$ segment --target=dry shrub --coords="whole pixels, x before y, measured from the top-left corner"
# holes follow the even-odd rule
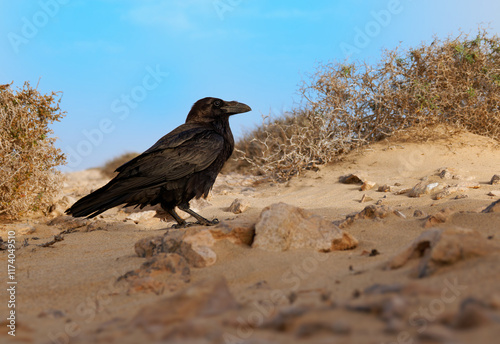
[[[401,52],[397,49],[383,52],[380,62],[374,66],[359,62],[351,63],[331,63],[319,66],[317,70],[301,88],[306,107],[280,119],[269,121],[237,144],[239,159],[244,160],[253,171],[268,174],[278,180],[285,180],[314,165],[337,160],[352,150],[377,141],[410,128],[416,137],[428,138],[425,132],[429,127],[444,125],[491,137],[500,141],[500,42],[497,36],[489,37],[485,29],[480,29],[473,39],[463,34],[455,38],[436,39],[429,45],[423,45]]]
[[[14,93],[8,84],[0,86],[0,213],[11,218],[16,218],[28,212],[46,208],[50,205],[51,197],[56,194],[60,185],[60,173],[53,168],[64,163],[66,159],[59,149],[54,147],[55,138],[49,136],[52,132],[48,125],[61,119],[65,114],[59,108],[60,99],[55,92],[48,95],[41,95],[37,90],[30,87],[29,83],[25,83],[23,88]]]
[[[103,175],[110,178],[115,176],[115,170],[122,165],[131,160],[139,155],[139,153],[137,153],[127,152],[107,162],[106,163],[102,168],[101,166],[101,171]]]
[[[258,174],[271,176],[278,181],[284,181],[297,174],[304,169],[317,169],[316,165],[330,161],[331,151],[336,148],[330,146],[333,141],[333,132],[319,129],[325,126],[324,119],[308,110],[296,110],[281,117],[273,120],[265,119],[262,125],[237,143],[234,156],[239,163],[232,168],[240,172],[248,170]]]

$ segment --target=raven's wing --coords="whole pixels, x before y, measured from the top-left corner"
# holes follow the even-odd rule
[[[127,186],[133,189],[137,187],[150,187],[156,184],[162,183],[182,178],[188,175],[204,170],[210,166],[222,152],[224,144],[224,140],[222,136],[216,132],[202,127],[194,127],[187,130],[175,131],[167,135],[161,139],[154,145],[142,154],[121,166],[116,171],[120,173],[115,177],[116,182],[126,180]]]
[[[144,157],[149,155],[153,153],[157,153],[164,149],[172,149],[178,147],[183,144],[190,141],[195,137],[204,136],[209,130],[205,127],[198,124],[190,124],[183,124],[161,138],[152,146],[140,155],[117,168],[114,172],[123,172],[128,168],[136,164],[138,160],[142,160]]]

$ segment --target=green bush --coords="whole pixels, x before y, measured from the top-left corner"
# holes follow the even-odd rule
[[[277,180],[286,180],[306,169],[342,158],[347,152],[409,129],[416,138],[426,139],[426,129],[439,124],[468,131],[500,140],[500,39],[496,36],[489,36],[485,30],[480,30],[474,38],[462,34],[456,38],[436,39],[429,45],[423,45],[403,51],[399,49],[383,52],[380,62],[374,66],[359,62],[336,62],[319,65],[316,72],[303,84],[301,91],[305,107],[284,117],[268,121],[238,142],[236,157],[254,172],[270,175]]]
[[[55,195],[60,185],[60,173],[53,168],[64,163],[66,159],[59,149],[54,147],[55,138],[50,137],[51,131],[48,125],[64,116],[59,107],[60,100],[55,92],[48,95],[41,95],[37,90],[30,87],[29,83],[25,83],[23,88],[14,93],[9,85],[0,85],[0,215],[16,218],[31,211],[44,210],[50,205],[51,197]]]

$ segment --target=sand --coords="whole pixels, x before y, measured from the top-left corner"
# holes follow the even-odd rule
[[[309,249],[269,252],[219,239],[213,248],[218,260],[212,266],[190,269],[189,281],[171,283],[156,291],[133,291],[117,279],[129,271],[139,268],[148,258],[137,257],[133,245],[140,239],[163,234],[172,223],[151,219],[137,223],[123,220],[128,215],[122,210],[109,210],[94,227],[73,222],[50,222],[62,216],[37,217],[19,220],[14,223],[32,225],[31,234],[16,233],[16,337],[8,335],[6,281],[2,287],[0,343],[137,343],[141,342],[212,343],[490,343],[497,342],[500,329],[500,212],[482,213],[483,209],[499,198],[487,194],[500,190],[500,184],[490,185],[491,176],[500,173],[500,150],[494,140],[464,132],[447,139],[418,143],[400,139],[381,142],[348,156],[344,161],[312,170],[282,185],[254,177],[220,176],[208,202],[196,204],[199,212],[206,217],[255,223],[264,207],[281,201],[302,208],[338,224],[348,215],[362,211],[366,206],[380,204],[399,211],[400,216],[391,215],[381,219],[358,219],[343,229],[360,241],[356,249],[320,253]],[[424,258],[412,258],[399,269],[386,269],[387,264],[418,237],[431,228],[473,231],[489,248],[480,247],[481,254],[463,256],[434,267],[428,275],[418,278],[415,273]],[[414,186],[422,180],[442,182],[436,173],[446,167],[454,177],[442,183],[473,185],[437,201],[428,193],[415,198],[395,192]],[[96,170],[68,174],[63,193],[76,198],[106,182]],[[201,295],[199,283],[214,283],[219,291],[227,287],[227,294],[209,294],[211,304],[198,313],[189,313],[189,295]],[[339,177],[353,173],[378,184],[372,190],[360,191],[360,185],[339,183]],[[249,209],[240,214],[234,214],[226,210],[236,197],[249,202]],[[425,227],[427,216],[439,213],[443,209],[449,209],[444,222]],[[0,224],[2,238],[6,240],[13,223],[3,220]],[[63,240],[46,247],[39,247],[64,230]],[[7,275],[7,251],[1,251],[2,277]],[[391,192],[377,192],[378,185],[391,185]],[[151,276],[153,280],[166,281],[166,272]],[[360,203],[363,194],[373,200]],[[414,217],[415,210],[421,211],[424,215]],[[235,300],[227,306],[223,300]]]

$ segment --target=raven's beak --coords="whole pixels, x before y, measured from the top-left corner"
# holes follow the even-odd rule
[[[248,105],[234,101],[228,101],[230,102],[225,102],[225,104],[220,108],[223,110],[228,114],[231,115],[240,113],[244,113],[250,111],[251,111],[251,109]]]

